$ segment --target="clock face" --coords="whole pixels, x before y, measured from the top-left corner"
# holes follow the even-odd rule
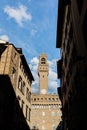
[[[47,93],[46,89],[42,89],[41,92],[41,94],[46,94]]]

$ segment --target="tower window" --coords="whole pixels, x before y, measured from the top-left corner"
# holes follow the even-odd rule
[[[41,64],[45,64],[46,62],[45,58],[42,58],[41,60]]]

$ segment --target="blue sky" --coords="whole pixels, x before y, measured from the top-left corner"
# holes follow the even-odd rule
[[[57,72],[56,62],[60,57],[60,53],[59,49],[56,48],[56,41],[57,21],[57,16],[58,4],[58,0],[14,0],[16,1],[8,0],[4,0],[0,2],[0,39],[3,39],[12,43],[17,47],[21,47],[28,63],[30,67],[32,72],[35,79],[35,82],[33,82],[32,92],[38,92],[39,82],[38,76],[37,73],[38,59],[40,54],[44,52],[48,56],[49,66],[50,67],[49,72],[49,93],[57,93],[57,88],[59,85],[59,80],[57,79],[57,75],[56,70]]]

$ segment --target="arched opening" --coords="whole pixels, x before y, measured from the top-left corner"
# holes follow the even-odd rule
[[[41,59],[41,64],[45,64],[46,63],[46,59],[44,58]]]

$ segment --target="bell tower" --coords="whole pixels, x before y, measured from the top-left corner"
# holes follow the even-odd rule
[[[49,67],[47,60],[47,56],[45,54],[41,54],[39,58],[38,72],[39,80],[39,86],[40,94],[47,94],[48,92],[48,79],[49,69],[48,71]]]

